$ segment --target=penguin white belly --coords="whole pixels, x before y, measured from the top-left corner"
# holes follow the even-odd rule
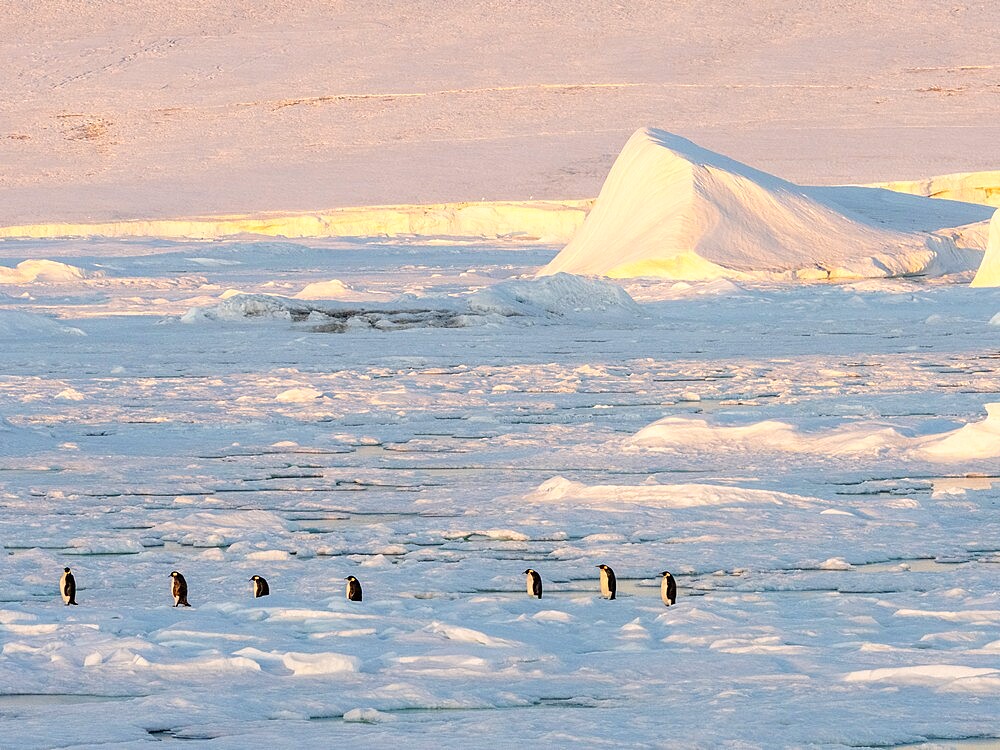
[[[535,596],[534,589],[534,583],[532,578],[528,575],[526,582],[526,593],[530,596]]]
[[[611,590],[608,577],[607,572],[601,569],[600,574],[600,587],[602,596],[606,598],[611,597]]]
[[[61,576],[60,585],[60,591],[63,602],[68,605],[70,601],[69,595],[67,594],[66,583],[67,574],[65,573]]]

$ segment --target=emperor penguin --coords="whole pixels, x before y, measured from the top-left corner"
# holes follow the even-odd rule
[[[526,576],[526,590],[529,596],[540,599],[542,598],[542,582],[539,573],[530,568],[523,572]]]
[[[614,572],[608,565],[602,564],[597,566],[600,570],[600,583],[601,593],[604,598],[611,600],[616,599],[616,577]]]
[[[677,587],[675,579],[669,571],[663,571],[661,574],[662,578],[660,591],[661,599],[666,606],[670,606],[674,604],[676,600]]]
[[[258,575],[255,575],[249,580],[252,584],[252,591],[254,598],[257,598],[269,595],[269,587],[267,581],[262,577]]]
[[[349,601],[362,601],[362,588],[360,583],[357,578],[353,576],[350,576],[345,579],[348,582],[346,588],[346,596]]]
[[[170,576],[172,579],[172,594],[175,602],[174,607],[180,606],[189,607],[191,606],[187,600],[187,594],[188,590],[186,582],[182,574],[176,571],[171,571]]]
[[[76,593],[76,584],[75,579],[69,567],[65,567],[60,583],[60,592],[65,605],[78,605],[75,599]]]

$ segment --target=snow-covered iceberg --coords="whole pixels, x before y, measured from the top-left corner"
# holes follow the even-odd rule
[[[539,274],[563,272],[624,278],[649,276],[692,280],[725,277],[733,278],[814,279],[938,274],[974,270],[981,260],[982,246],[959,247],[960,234],[912,229],[914,223],[901,221],[901,214],[925,210],[931,213],[935,230],[986,220],[990,208],[900,194],[873,188],[805,188],[760,171],[661,130],[646,128],[633,134],[611,169],[594,208],[573,240]]]
[[[989,233],[985,255],[971,285],[977,287],[993,287],[1000,286],[1000,208],[994,214],[990,223]]]

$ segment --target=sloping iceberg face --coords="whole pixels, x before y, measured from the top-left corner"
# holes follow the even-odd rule
[[[893,229],[876,218],[838,206],[831,188],[809,190],[709,151],[666,131],[647,128],[635,132],[612,167],[595,206],[579,233],[539,275],[564,272],[622,278],[652,276],[692,280],[714,278],[799,278],[878,277],[973,270],[978,265],[981,248],[960,250],[949,236]]]
[[[989,233],[985,255],[976,275],[970,286],[981,287],[995,287],[1000,286],[1000,210],[996,210],[990,223]]]

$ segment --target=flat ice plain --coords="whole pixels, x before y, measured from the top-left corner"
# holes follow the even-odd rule
[[[1000,748],[1000,288],[969,288],[974,270],[924,277],[837,281],[534,278],[566,243],[513,232],[508,237],[3,239],[0,243],[0,748],[143,748],[162,741],[213,749],[354,747],[917,748]],[[206,216],[485,199],[570,201],[573,212],[594,196],[630,132],[657,125],[797,183],[828,186],[996,168],[1000,9],[995,3],[902,1],[891,5],[763,0],[738,7],[702,3],[472,2],[271,3],[264,0],[76,4],[15,0],[16,12],[0,14],[0,66],[8,95],[0,99],[0,227]],[[76,573],[79,607],[63,606],[56,587],[65,565]],[[186,575],[192,609],[171,608],[170,571]],[[618,572],[619,599],[599,598],[596,564]],[[679,580],[677,606],[660,604],[657,575],[667,569]],[[542,573],[544,599],[525,596],[523,569]],[[344,577],[361,579],[365,601],[345,601]],[[271,597],[250,599],[251,575],[269,580]]]

